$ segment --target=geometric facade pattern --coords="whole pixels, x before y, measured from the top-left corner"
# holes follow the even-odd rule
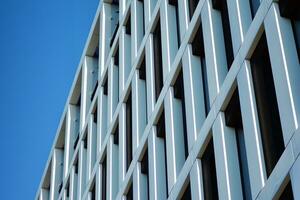
[[[295,0],[102,0],[99,5],[73,84],[64,109],[53,146],[36,196],[36,200],[115,199],[196,199],[300,199],[300,65],[300,2]]]

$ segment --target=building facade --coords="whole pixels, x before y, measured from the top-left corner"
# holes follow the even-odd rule
[[[195,200],[224,199],[300,199],[300,65],[300,4],[298,0],[102,0],[99,5],[57,132],[53,146],[36,196],[36,200],[117,199],[139,200],[150,199],[191,199]]]

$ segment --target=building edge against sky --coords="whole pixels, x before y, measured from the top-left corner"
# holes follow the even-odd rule
[[[300,68],[299,64],[300,50],[300,3],[296,0],[121,0],[105,0],[100,2],[75,77],[36,196],[37,200],[60,199],[146,199],[300,199],[300,192],[296,188],[300,188]]]

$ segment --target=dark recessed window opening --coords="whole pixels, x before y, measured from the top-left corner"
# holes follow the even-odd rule
[[[157,100],[159,96],[163,86],[163,82],[162,59],[161,39],[161,33],[160,22],[159,20],[153,33],[153,38],[154,56],[154,62],[155,84],[155,90],[156,100]]]
[[[185,158],[187,158],[189,153],[188,150],[188,139],[187,135],[186,118],[186,111],[185,104],[184,89],[183,74],[182,69],[181,69],[178,76],[176,81],[173,87],[174,89],[174,98],[175,98],[181,101],[182,118],[183,126],[184,145],[185,153]]]
[[[106,169],[106,155],[104,159],[103,158],[102,167],[102,174],[101,178],[102,178],[101,182],[102,196],[101,194],[102,198],[100,199],[106,199],[106,176],[107,178],[106,172],[107,174]]]
[[[290,179],[289,181],[285,188],[281,194],[279,198],[279,200],[294,200],[293,191]]]
[[[141,162],[141,173],[146,177],[147,181],[147,199],[151,199],[149,197],[149,174],[148,159],[148,149],[147,149]]]
[[[295,20],[300,20],[300,11],[299,13],[300,2],[297,0],[279,0],[279,7],[281,16],[284,17],[289,18]]]
[[[113,141],[115,145],[119,145],[119,126],[117,125],[116,129],[113,135]]]
[[[76,112],[76,115],[75,118],[76,116],[75,121],[77,130],[75,132],[79,134],[80,116],[81,101],[81,94],[80,94],[77,101],[76,106],[78,108],[78,112]]]
[[[208,88],[207,69],[205,57],[204,44],[203,35],[202,26],[201,23],[197,31],[191,44],[192,46],[192,51],[193,55],[198,57],[200,61],[201,65],[202,84],[203,88],[205,108],[205,114],[207,117],[209,110],[210,112],[210,103],[208,89]]]
[[[126,195],[126,200],[133,200],[133,190],[132,183]]]
[[[188,185],[184,192],[182,198],[181,196],[181,200],[191,200],[192,199],[191,194],[191,190],[190,183],[188,183]]]
[[[162,138],[164,142],[164,153],[165,169],[165,178],[166,186],[167,198],[168,196],[168,186],[167,169],[167,160],[166,143],[166,136],[165,127],[164,110],[161,114],[160,119],[159,119],[157,124],[156,127],[157,133],[157,137]]]
[[[276,164],[284,150],[284,143],[278,108],[277,101],[273,79],[271,66],[266,37],[264,32],[250,60],[256,101],[262,141],[263,147],[264,156],[266,167],[267,176],[269,176],[273,170]]]
[[[77,159],[74,165],[74,168],[75,174],[78,174],[78,159]]]
[[[98,108],[96,107],[94,112],[93,115],[93,122],[97,124],[98,116]]]
[[[95,186],[95,182],[91,190],[91,200],[95,200],[96,199]]]
[[[114,65],[118,67],[119,67],[119,50],[118,48],[114,56]]]
[[[180,26],[179,21],[180,23],[178,8],[178,0],[169,0],[169,4],[173,6],[174,6],[176,15],[176,23],[177,33],[177,37],[178,49],[180,46],[181,41],[180,36]]]
[[[132,104],[131,93],[130,93],[127,100],[126,105],[126,167],[127,171],[129,167],[132,160]]]
[[[214,154],[213,139],[211,139],[207,146],[205,151],[201,159],[202,171],[203,180],[204,198],[206,200],[214,200],[219,199],[218,196],[217,180],[216,173],[215,158]]]
[[[146,81],[146,71],[145,58],[143,58],[143,60],[139,68],[139,78],[142,80]]]
[[[94,58],[98,59],[99,57],[99,47],[98,45],[95,49],[95,50],[93,54],[93,58]]]
[[[291,21],[295,42],[297,50],[298,58],[300,62],[300,9],[299,11],[300,5],[300,1],[296,0],[280,0],[279,3],[279,7],[281,16],[287,18],[289,18]]]
[[[84,144],[84,148],[87,149],[87,134],[83,140]]]
[[[125,26],[126,34],[131,35],[131,17],[130,14],[128,18]]]
[[[260,0],[249,0],[251,13],[252,15],[252,17],[253,19],[260,5]]]
[[[107,77],[103,86],[103,94],[107,96],[108,94],[108,80]]]
[[[114,56],[114,65],[117,67],[119,67],[119,50],[118,48]],[[119,102],[119,71],[118,73],[117,82],[115,84],[117,92],[117,97],[113,97],[116,98],[117,98],[117,102]]]
[[[226,0],[213,0],[213,8],[219,10],[221,14],[222,23],[224,40],[225,46],[226,57],[227,61],[227,65],[228,69],[230,68],[234,58],[232,43],[231,32],[230,27],[229,16],[228,11],[227,4]]]
[[[245,144],[244,133],[243,129],[241,112],[240,107],[240,103],[239,98],[238,89],[236,89],[233,94],[229,103],[225,111],[225,117],[226,125],[231,128],[235,129],[235,133],[237,145],[237,151],[238,155],[239,165],[241,180],[242,187],[243,199],[247,200],[251,200],[252,199],[249,176],[248,167],[247,157]]]
[[[77,107],[81,107],[81,94],[78,98],[76,105]]]
[[[293,20],[292,22],[291,20],[292,26],[294,37],[295,42],[297,51],[298,59],[300,62],[300,20]],[[300,5],[299,6],[300,8]]]
[[[199,2],[199,0],[188,0],[189,8],[190,20],[191,20],[194,13]]]
[[[66,188],[66,197],[69,197],[70,195],[70,183],[68,181]]]

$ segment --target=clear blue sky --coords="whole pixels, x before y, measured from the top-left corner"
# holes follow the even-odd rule
[[[0,109],[0,199],[9,200],[22,200],[33,199],[40,181],[51,147],[78,64],[98,5],[99,0],[0,0]]]

